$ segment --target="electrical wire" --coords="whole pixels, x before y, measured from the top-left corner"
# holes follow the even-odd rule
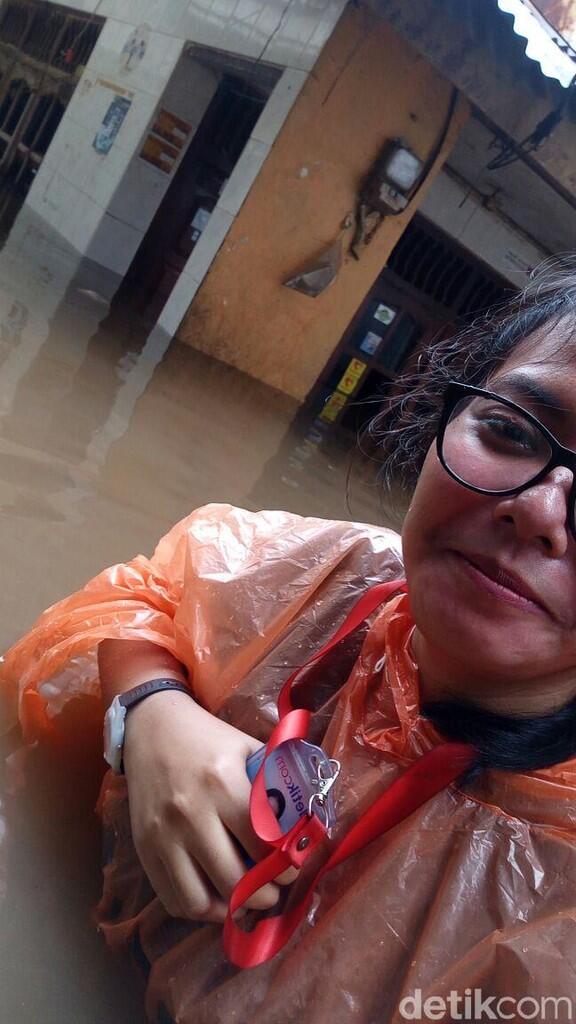
[[[560,103],[541,120],[534,129],[525,139],[518,143],[511,139],[495,141],[494,145],[499,145],[501,149],[500,154],[486,165],[486,169],[490,171],[498,170],[511,165],[538,150],[541,146],[552,134],[555,129],[562,120],[569,99],[576,86],[576,74],[567,89]]]
[[[426,183],[429,175],[439,156],[445,143],[452,125],[459,95],[459,91],[457,87],[453,86],[444,122],[433,148],[426,159],[423,165],[418,179],[412,191],[407,197],[408,202],[404,208],[396,210],[387,210],[386,216],[397,216],[401,214],[405,214],[408,207],[419,194],[421,190]]]

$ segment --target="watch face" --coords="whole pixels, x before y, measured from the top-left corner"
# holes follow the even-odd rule
[[[119,774],[121,766],[124,735],[126,709],[120,702],[119,697],[115,697],[105,716],[104,723],[104,758],[113,770]]]

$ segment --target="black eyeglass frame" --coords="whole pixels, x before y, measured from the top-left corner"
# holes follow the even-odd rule
[[[439,421],[436,442],[437,455],[444,470],[457,482],[473,492],[501,497],[514,496],[540,482],[555,468],[561,466],[570,470],[573,475],[573,482],[567,499],[567,521],[572,535],[576,541],[575,507],[576,503],[576,451],[563,446],[539,419],[515,402],[493,392],[451,380],[446,388],[442,413]],[[443,444],[445,432],[456,404],[464,398],[476,396],[496,401],[519,413],[541,432],[550,447],[551,455],[545,466],[526,482],[516,487],[504,490],[491,490],[473,485],[458,476],[448,465],[443,454]]]

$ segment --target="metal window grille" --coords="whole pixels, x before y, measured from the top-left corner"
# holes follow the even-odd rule
[[[71,97],[81,69],[87,62],[99,36],[103,23],[103,19],[70,10],[42,0],[6,0],[0,7],[0,176],[17,183],[23,192],[30,185],[62,117]]]
[[[510,297],[513,287],[507,286],[461,249],[448,236],[442,236],[429,226],[423,218],[417,216],[407,227],[389,258],[388,266],[400,279],[413,286],[421,293],[459,317],[466,317],[488,306],[501,302]]]
[[[0,11],[0,42],[16,48],[25,54],[52,67],[71,73],[86,63],[98,37],[102,24],[102,20],[67,11],[50,3],[27,0],[6,0]]]

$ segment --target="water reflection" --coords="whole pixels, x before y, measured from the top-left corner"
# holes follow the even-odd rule
[[[4,646],[45,606],[108,563],[151,548],[161,532],[195,506],[211,501],[231,501],[251,508],[282,507],[307,515],[381,520],[378,487],[356,459],[349,504],[346,495],[352,443],[337,441],[331,428],[306,416],[291,399],[224,365],[170,339],[157,328],[149,334],[129,312],[108,307],[117,281],[82,259],[24,207],[0,255],[0,508],[7,561],[18,580],[17,593],[2,597]],[[54,524],[48,536],[44,526]]]
[[[0,645],[4,649],[49,605],[107,565],[151,550],[161,533],[193,508],[209,501],[231,502],[251,508],[282,507],[307,515],[380,520],[378,490],[360,471],[349,509],[345,498],[351,443],[335,443],[331,433],[301,414],[293,400],[169,338],[157,329],[148,334],[131,315],[108,309],[117,281],[83,260],[24,207],[0,253],[0,545],[4,576],[11,584],[0,592]],[[86,917],[99,885],[96,821],[73,822],[58,817],[56,801],[48,796],[46,768],[41,788],[30,794],[17,841],[11,840],[0,954],[1,1017],[14,1023],[77,1021],[135,1022],[137,1012]]]

